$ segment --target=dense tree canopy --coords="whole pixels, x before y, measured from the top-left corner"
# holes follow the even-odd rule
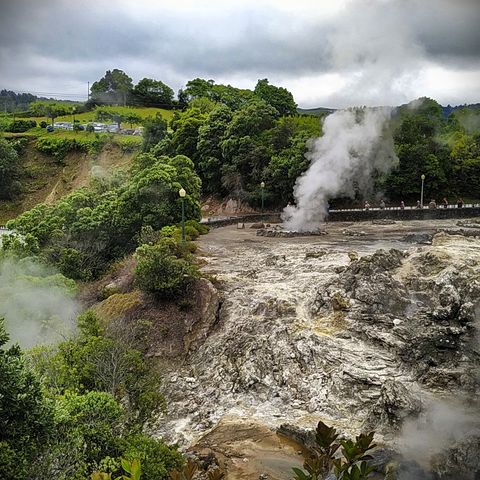
[[[52,126],[56,117],[72,113],[73,106],[71,105],[57,102],[47,101],[36,101],[30,104],[30,112],[35,116],[44,116],[51,119]]]
[[[19,179],[21,172],[18,155],[14,147],[7,140],[0,138],[0,199],[11,199],[21,190],[21,186]]]
[[[9,225],[20,233],[32,235],[41,249],[43,257],[58,266],[61,272],[70,277],[87,279],[97,275],[113,260],[135,248],[135,236],[143,226],[148,225],[157,230],[164,226],[178,223],[181,218],[181,204],[178,192],[182,186],[186,191],[185,208],[187,218],[198,218],[200,209],[199,200],[201,184],[199,177],[195,173],[192,161],[183,156],[157,158],[144,153],[125,180],[114,179],[110,181],[94,183],[91,187],[78,190],[63,198],[53,205],[40,204],[11,221]]]
[[[126,105],[129,93],[133,87],[132,79],[124,72],[118,69],[115,69],[106,71],[105,76],[93,83],[90,90],[91,90],[92,99],[104,103],[109,104]]]
[[[172,89],[161,81],[148,78],[144,78],[132,89],[133,101],[135,104],[147,106],[168,107],[172,105],[174,93]]]
[[[293,115],[297,113],[297,105],[294,100],[293,96],[286,88],[270,85],[268,79],[264,79],[258,81],[254,91],[255,95],[276,109],[280,116]]]

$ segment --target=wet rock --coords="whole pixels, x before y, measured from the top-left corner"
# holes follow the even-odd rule
[[[396,221],[389,219],[374,219],[373,221],[372,219],[372,224],[377,225],[389,225],[396,224]]]
[[[302,446],[308,450],[315,450],[317,445],[315,439],[315,431],[312,429],[306,429],[290,424],[285,423],[280,425],[277,429],[277,433],[282,435],[292,440],[296,443]]]
[[[429,245],[431,244],[433,235],[425,233],[408,233],[400,240],[409,243],[413,243]]]
[[[346,236],[361,237],[366,236],[366,233],[363,231],[359,231],[344,229],[343,231],[342,229],[342,234]]]
[[[453,441],[444,452],[435,456],[432,462],[432,470],[439,478],[447,480],[477,480],[480,476],[480,431],[473,431],[463,438],[457,441]]]
[[[422,405],[420,399],[413,395],[411,391],[404,385],[393,380],[388,380],[382,385],[378,400],[371,409],[364,423],[365,432],[377,429],[379,425],[384,427],[387,426],[394,430],[399,430],[402,426],[405,419],[416,416],[421,410]]]
[[[341,311],[348,310],[349,308],[349,301],[339,292],[335,292],[330,301],[332,307],[334,311]]]
[[[324,249],[320,249],[318,250],[305,252],[305,259],[316,258],[321,258],[325,256],[328,252]]]
[[[359,259],[359,256],[357,252],[353,250],[352,250],[347,253],[347,254],[351,262],[356,261]]]

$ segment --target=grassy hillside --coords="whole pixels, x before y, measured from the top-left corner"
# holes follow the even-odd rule
[[[151,107],[108,107],[109,110],[114,111],[120,114],[124,114],[133,113],[139,116],[143,119],[150,117],[155,117],[157,113],[160,113],[165,120],[170,121],[175,111]],[[68,115],[57,117],[55,120],[56,122],[67,121],[71,122],[74,118],[82,123],[86,123],[95,121],[95,113],[96,109],[83,113],[77,113],[74,115]],[[45,117],[28,117],[27,119],[35,120],[38,123],[42,121],[49,123],[51,120]],[[128,128],[130,124],[122,124],[122,127]]]

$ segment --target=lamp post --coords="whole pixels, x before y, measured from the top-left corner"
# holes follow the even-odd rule
[[[182,241],[184,244],[186,240],[185,231],[185,214],[184,203],[184,199],[186,195],[186,192],[182,187],[179,191],[179,195],[181,200],[182,210]]]
[[[264,211],[264,192],[265,182],[262,181],[260,185],[261,187],[261,212],[263,215]]]
[[[421,176],[421,199],[420,201],[421,207],[423,210],[423,200],[424,184],[425,176],[423,173]]]

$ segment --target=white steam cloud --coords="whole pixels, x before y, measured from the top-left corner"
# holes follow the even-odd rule
[[[393,149],[393,140],[388,125],[392,110],[386,106],[381,108],[345,110],[338,111],[326,117],[323,126],[323,136],[314,141],[307,156],[311,162],[309,169],[297,179],[294,189],[295,206],[287,206],[282,216],[286,229],[300,231],[314,231],[320,227],[326,215],[329,198],[341,196],[353,197],[356,190],[365,194],[371,191],[374,172],[387,173],[398,161]]]
[[[37,344],[57,342],[73,331],[77,307],[73,297],[73,284],[63,276],[49,270],[44,266],[29,259],[17,260],[9,257],[0,261],[0,317],[4,317],[6,329],[12,342],[17,342],[23,348],[29,348]]]
[[[396,442],[398,449],[406,459],[413,460],[428,471],[440,457],[437,456],[448,454],[449,449],[455,447],[456,443],[464,441],[472,436],[474,438],[480,438],[480,416],[478,410],[473,407],[468,409],[457,402],[449,401],[432,400],[426,404],[425,410],[418,418],[407,421],[404,425],[401,433]],[[410,480],[414,478],[407,469],[401,476],[401,480]],[[459,473],[458,480],[466,478]],[[462,461],[466,461],[466,454]]]

